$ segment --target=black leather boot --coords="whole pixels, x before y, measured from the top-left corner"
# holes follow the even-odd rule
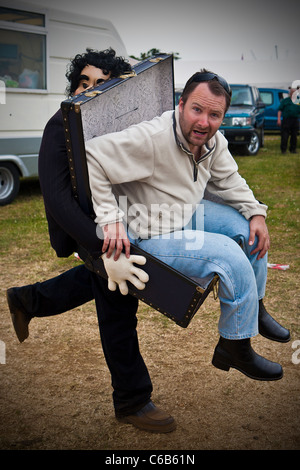
[[[239,340],[229,340],[221,337],[215,349],[214,355],[211,363],[216,367],[223,370],[228,371],[231,367],[236,369],[252,379],[268,381],[281,379],[283,375],[283,371],[281,365],[270,361],[257,354],[251,347],[250,338]]]
[[[259,333],[268,339],[279,342],[286,342],[290,341],[290,331],[282,326],[267,312],[265,308],[262,299],[259,302],[259,314],[258,318],[259,322]]]
[[[32,317],[28,313],[21,304],[17,296],[16,291],[19,288],[9,288],[6,293],[7,300],[13,324],[16,334],[20,342],[23,342],[29,335],[29,331],[28,326],[30,321]]]

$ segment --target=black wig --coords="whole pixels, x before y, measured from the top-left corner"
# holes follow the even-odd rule
[[[111,78],[117,77],[126,72],[131,72],[131,65],[122,57],[116,57],[116,53],[112,48],[102,51],[97,51],[90,49],[86,49],[86,52],[82,54],[77,54],[70,64],[67,71],[66,76],[69,82],[66,92],[68,96],[73,95],[79,84],[79,78],[83,69],[88,65],[94,66],[102,70],[105,75],[111,73]]]

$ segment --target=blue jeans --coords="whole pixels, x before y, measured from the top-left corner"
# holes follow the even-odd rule
[[[219,296],[221,312],[218,326],[220,335],[229,339],[239,339],[252,337],[258,334],[258,301],[264,297],[267,277],[267,254],[263,259],[257,260],[257,254],[251,255],[257,241],[250,248],[248,244],[249,234],[249,222],[237,211],[233,208],[206,200],[202,200],[189,223],[183,230],[147,239],[130,240],[140,247],[189,277],[199,279],[201,284],[205,284],[215,273],[219,275]]]

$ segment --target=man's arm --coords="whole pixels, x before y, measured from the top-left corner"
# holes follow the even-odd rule
[[[232,156],[228,148],[228,143],[224,137],[224,136],[218,133],[216,136],[217,138],[217,146],[210,169],[211,177],[207,185],[207,191],[221,198],[224,202],[237,210],[248,220],[252,217],[258,215],[266,217],[267,213],[267,206],[256,199],[252,191],[243,177],[239,174],[237,164],[235,160]]]
[[[147,179],[152,176],[154,168],[153,145],[148,128],[152,128],[150,123],[141,123],[140,125],[129,128],[120,132],[92,139],[86,143],[86,151],[91,191],[93,196],[93,204],[96,215],[96,221],[103,232],[103,251],[107,251],[108,258],[114,253],[114,259],[117,259],[124,248],[127,258],[130,252],[130,243],[122,221],[124,214],[118,205],[112,189],[114,185]]]
[[[247,184],[244,178],[239,174],[237,165],[230,153],[228,149],[228,144],[223,141],[223,135],[220,139],[221,150],[212,167],[212,180],[208,186],[211,185],[215,193],[227,204],[238,210],[249,221],[250,227],[250,234],[248,242],[250,246],[254,244],[255,236],[259,237],[257,247],[253,250],[251,254],[259,253],[258,258],[263,258],[268,250],[270,245],[270,240],[266,223],[267,206],[257,201],[252,191]]]
[[[280,128],[281,124],[281,117],[282,113],[281,110],[278,110],[277,117],[277,124]]]

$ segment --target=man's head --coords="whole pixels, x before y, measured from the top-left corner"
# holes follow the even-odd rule
[[[204,70],[193,75],[188,81],[184,89],[179,102],[179,121],[182,132],[189,145],[190,149],[194,154],[198,153],[202,146],[210,140],[220,127],[226,111],[230,105],[231,91],[226,81],[210,72]]]
[[[220,76],[205,69],[203,69],[199,72],[197,72],[187,81],[182,93],[181,97],[184,103],[185,103],[190,93],[196,88],[199,83],[208,83],[209,88],[212,93],[218,96],[225,96],[226,106],[224,113],[225,114],[228,109],[230,105],[232,92],[228,84],[225,79]]]
[[[85,53],[76,55],[70,64],[66,74],[69,84],[66,91],[69,97],[80,92],[92,85],[94,86],[102,81],[119,76],[126,72],[131,72],[131,65],[121,57],[116,57],[116,53],[113,49],[109,49],[102,51],[95,51],[88,48]]]

